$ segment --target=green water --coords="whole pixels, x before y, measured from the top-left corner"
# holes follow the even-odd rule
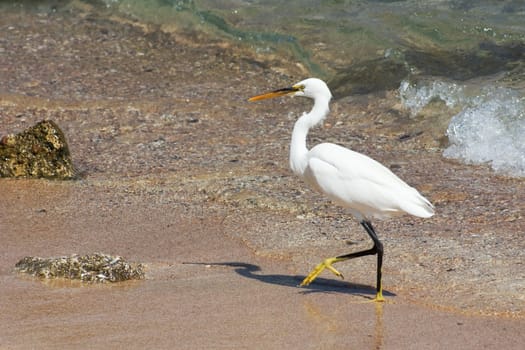
[[[370,62],[371,66],[382,64],[384,59],[405,65],[410,73],[442,76],[462,80],[494,74],[507,70],[522,74],[525,48],[525,1],[510,0],[506,1],[442,1],[381,1],[377,0],[359,1],[269,1],[151,0],[147,1],[131,0],[105,0],[106,5],[143,21],[163,25],[174,25],[208,33],[213,36],[249,47],[259,54],[275,54],[288,57],[305,66],[310,74],[329,79],[343,72],[351,71],[353,66]]]

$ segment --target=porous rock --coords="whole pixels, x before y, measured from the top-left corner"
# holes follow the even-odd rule
[[[11,134],[4,136],[0,139],[0,177],[52,178],[53,179],[71,179],[75,177],[75,171],[65,137],[63,133],[56,123],[50,120],[44,120],[16,135]]]
[[[101,253],[94,253],[86,255],[75,255],[53,258],[44,258],[28,256],[23,258],[15,265],[15,269],[19,272],[26,273],[38,277],[48,279],[63,278],[80,280],[86,282],[117,282],[134,279],[143,279],[145,276],[144,265],[139,263],[130,263],[119,256],[113,256]]]

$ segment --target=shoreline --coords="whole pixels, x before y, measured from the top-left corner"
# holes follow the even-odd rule
[[[79,181],[61,181],[0,179],[0,228],[3,245],[0,256],[1,310],[6,310],[0,318],[0,347],[23,348],[37,343],[43,348],[58,346],[81,348],[89,343],[96,349],[108,344],[130,348],[172,348],[174,340],[179,348],[264,346],[325,347],[333,346],[404,348],[430,348],[434,345],[519,348],[523,343],[525,276],[521,275],[525,250],[520,236],[524,228],[519,203],[525,203],[525,181],[496,175],[486,167],[464,165],[442,158],[436,133],[420,124],[411,124],[392,93],[346,98],[334,101],[325,127],[312,131],[309,142],[333,141],[369,155],[383,163],[425,194],[437,206],[437,217],[425,221],[408,217],[374,223],[385,246],[384,283],[388,302],[380,314],[372,304],[361,303],[373,291],[374,259],[361,259],[339,266],[347,281],[340,281],[326,273],[309,289],[294,287],[321,258],[370,244],[354,219],[300,182],[288,170],[288,142],[295,117],[310,105],[299,99],[255,105],[245,103],[246,97],[299,80],[293,65],[270,71],[230,47],[186,45],[184,40],[162,34],[146,35],[137,29],[100,18],[94,13],[53,20],[33,13],[6,13],[6,20],[18,20],[3,44],[8,54],[5,85],[0,104],[1,134],[18,132],[45,117],[56,121],[66,134],[74,163],[84,175]],[[13,274],[14,263],[26,255],[48,257],[97,251],[114,254],[149,265],[146,280],[130,286],[86,287],[51,286]],[[110,55],[118,43],[123,53],[118,60]],[[146,59],[136,54],[150,47]],[[48,46],[34,52],[43,41]],[[74,56],[87,51],[80,60]]]

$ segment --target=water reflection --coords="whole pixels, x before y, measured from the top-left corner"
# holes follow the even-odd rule
[[[341,325],[340,320],[335,317],[316,304],[310,301],[306,301],[304,305],[307,314],[316,324],[320,325],[322,331],[329,333],[343,332],[344,334],[351,333],[351,328],[346,327],[345,324]],[[372,345],[370,349],[377,350],[383,349],[384,341],[384,318],[383,314],[384,303],[374,302],[375,320],[373,334],[367,333],[372,339]],[[360,324],[356,326],[360,329],[367,326]]]
[[[383,348],[384,333],[383,312],[384,303],[375,302],[375,314],[376,318],[375,322],[374,345],[374,350],[378,350]]]

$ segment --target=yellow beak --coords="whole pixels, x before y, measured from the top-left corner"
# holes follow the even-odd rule
[[[287,95],[292,94],[300,90],[299,88],[294,86],[295,87],[290,87],[277,90],[252,97],[247,100],[251,102],[256,101],[257,101],[265,99],[273,98]]]

